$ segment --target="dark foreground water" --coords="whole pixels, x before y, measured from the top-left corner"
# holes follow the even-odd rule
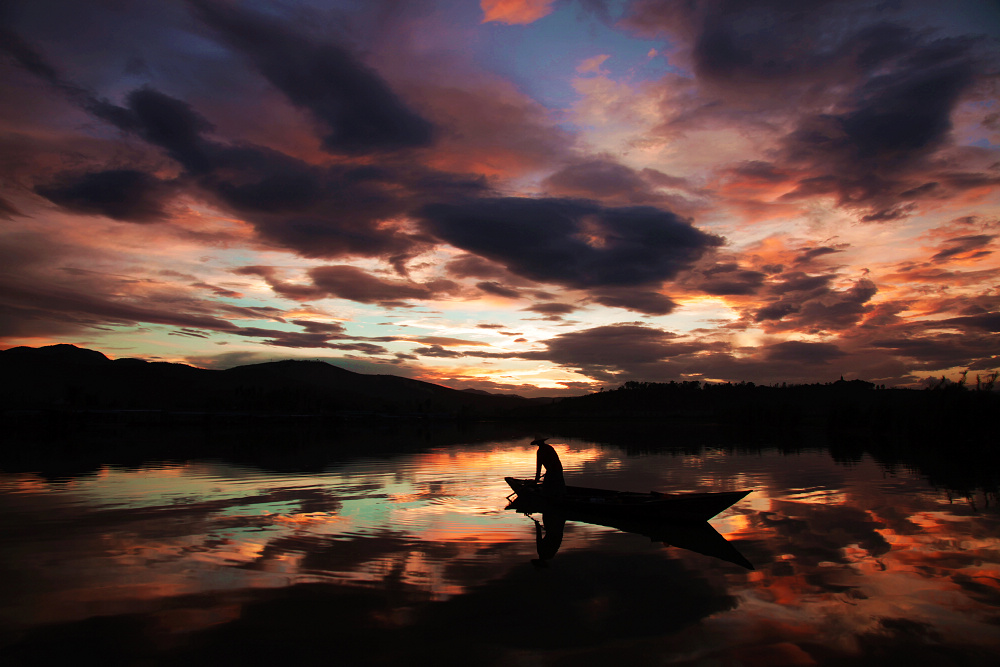
[[[534,452],[525,437],[343,460],[309,472],[276,472],[214,460],[148,463],[55,477],[29,472],[0,472],[0,663],[44,665],[83,660],[109,665],[271,664],[410,665],[995,665],[1000,652],[1000,517],[982,493],[958,498],[902,467],[889,472],[866,455],[849,464],[837,463],[826,451],[739,451],[705,448],[699,455],[619,449],[580,439],[553,438],[572,484],[624,489],[674,491],[754,489],[751,495],[711,522],[755,569],[604,526],[568,521],[556,555],[539,566],[535,521],[507,509],[505,475],[531,476]]]

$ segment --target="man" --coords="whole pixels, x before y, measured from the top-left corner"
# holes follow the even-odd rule
[[[537,446],[535,482],[538,483],[543,468],[546,469],[542,486],[543,492],[549,495],[563,495],[566,487],[563,472],[563,468],[557,453],[553,447],[544,442],[547,438],[534,439],[531,444]]]

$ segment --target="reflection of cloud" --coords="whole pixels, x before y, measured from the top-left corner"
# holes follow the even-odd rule
[[[626,655],[637,665],[670,653],[723,663],[784,659],[879,663],[910,650],[968,665],[997,648],[994,624],[1000,533],[997,517],[953,504],[908,472],[889,477],[869,458],[843,467],[821,452],[786,455],[706,449],[697,449],[640,455],[552,435],[569,474],[586,485],[642,489],[754,487],[753,503],[734,508],[727,534],[759,567],[750,574],[687,552],[654,546],[635,536],[569,524],[563,547],[545,570],[527,564],[535,554],[532,523],[504,509],[502,472],[531,471],[534,452],[525,438],[335,463],[320,474],[280,474],[206,464],[137,469],[106,468],[99,474],[46,485],[31,475],[14,478],[21,495],[0,494],[5,518],[12,505],[37,515],[1,553],[6,568],[15,558],[27,584],[51,576],[42,595],[3,601],[5,605],[43,604],[23,619],[69,622],[31,631],[11,650],[74,651],[78,637],[116,638],[114,655],[157,655],[167,649],[171,658],[259,655],[275,650],[274,635],[280,632],[282,657],[328,655],[331,636],[342,642],[338,655],[363,654],[368,662],[398,661],[402,645],[410,659],[452,651],[464,661],[471,655],[550,657],[571,650],[574,661]],[[84,552],[105,557],[109,569],[57,567]],[[35,570],[33,554],[59,538],[66,549],[47,557],[45,571]],[[515,615],[533,631],[496,634]],[[401,642],[373,641],[389,629]],[[77,621],[97,607],[101,618]],[[123,627],[137,644],[122,643]],[[134,507],[113,507],[130,498]]]

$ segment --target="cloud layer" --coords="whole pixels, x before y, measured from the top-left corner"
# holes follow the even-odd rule
[[[616,8],[599,3],[487,2],[465,6],[442,1],[406,9],[382,1],[346,10],[318,3],[272,6],[204,0],[164,5],[129,1],[93,5],[48,0],[8,3],[3,10],[2,63],[6,105],[0,115],[0,258],[0,329],[6,345],[70,342],[133,355],[205,362],[324,350],[342,362],[478,389],[571,393],[623,380],[822,381],[845,375],[891,384],[918,384],[929,375],[996,369],[1000,219],[1000,132],[995,7],[969,0],[948,9],[920,0],[885,4],[835,0],[812,3],[636,0]]]

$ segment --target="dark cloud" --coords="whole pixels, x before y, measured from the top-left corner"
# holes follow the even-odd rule
[[[447,349],[444,345],[433,344],[426,347],[415,348],[411,351],[417,355],[425,357],[448,358],[478,358],[501,359],[511,359],[520,357],[518,353],[502,352],[492,352],[480,350],[476,350],[460,351]],[[482,345],[479,342],[475,345]]]
[[[468,356],[466,353],[445,349],[443,346],[436,345],[426,347],[416,348],[411,352],[416,355],[424,357],[445,358],[460,358]]]
[[[785,294],[791,292],[808,292],[813,293],[817,290],[826,290],[834,277],[832,274],[820,275],[815,276],[800,272],[789,272],[780,276],[780,282],[769,285],[768,291],[775,294]]]
[[[809,364],[824,364],[847,355],[837,345],[830,343],[819,343],[800,341],[786,341],[767,346],[764,352],[764,359]]]
[[[498,282],[494,281],[482,281],[476,284],[477,288],[486,293],[507,298],[519,298],[520,294],[517,290],[509,288]]]
[[[761,161],[746,161],[728,170],[728,172],[742,180],[759,181],[773,183],[781,183],[787,181],[789,177],[788,173],[780,169],[773,163]]]
[[[13,217],[22,215],[21,211],[9,201],[2,197],[0,197],[0,218],[5,219],[12,219]]]
[[[962,96],[971,89],[980,68],[972,54],[976,41],[955,39],[926,43],[913,36],[906,49],[906,55],[891,63],[882,63],[841,102],[845,110],[839,113],[814,115],[803,119],[798,128],[785,138],[785,160],[806,168],[813,175],[803,179],[788,197],[801,197],[813,194],[836,194],[840,205],[862,207],[871,212],[861,218],[867,222],[880,222],[900,219],[910,214],[914,207],[905,200],[924,197],[931,188],[922,172],[932,168],[926,160],[934,151],[946,145],[952,125],[951,115]],[[969,189],[957,180],[952,190]]]
[[[748,3],[737,0],[694,0],[690,2],[639,1],[632,3],[621,24],[647,36],[669,35],[678,58],[695,72],[697,87],[690,97],[665,106],[665,131],[712,121],[754,123],[772,127],[776,119],[794,119],[793,128],[769,162],[744,163],[729,172],[737,178],[773,184],[788,183],[785,201],[832,194],[840,205],[858,211],[860,219],[871,223],[898,220],[913,213],[913,201],[928,197],[942,198],[991,182],[997,176],[985,169],[964,168],[965,176],[949,180],[933,156],[951,145],[952,115],[960,101],[990,95],[988,80],[995,76],[996,44],[978,35],[942,36],[942,31],[917,29],[917,20],[933,26],[937,16],[935,6],[921,6],[922,18],[905,3],[864,3],[847,0],[823,0],[804,4],[781,0]]]
[[[935,325],[947,325],[976,328],[995,333],[1000,331],[1000,312],[994,312],[992,313],[985,313],[936,321]]]
[[[256,340],[277,347],[343,349],[372,354],[386,353],[385,349],[373,344],[380,340],[349,336],[341,323],[296,319],[287,321],[280,310],[268,307],[248,307],[201,299],[184,290],[164,287],[141,288],[144,281],[80,270],[65,270],[67,280],[59,282],[51,277],[46,281],[8,275],[0,280],[0,336],[29,335],[92,335],[94,331],[112,327],[134,327],[145,325],[173,327],[173,334],[196,337],[225,335]],[[281,323],[283,328],[240,326],[239,320],[265,320]]]
[[[431,142],[433,131],[431,124],[409,108],[379,75],[342,46],[331,43],[318,43],[273,18],[247,11],[234,5],[206,0],[189,0],[202,20],[219,34],[223,41],[245,55],[261,73],[296,105],[307,110],[327,128],[322,145],[331,152],[355,154],[424,146]]]
[[[788,301],[778,301],[760,308],[754,313],[754,321],[759,322],[765,322],[771,320],[780,320],[786,316],[799,311],[800,307],[795,303]]]
[[[242,293],[222,287],[201,282],[190,283],[192,287],[200,288],[210,291],[217,296],[227,298],[231,298],[235,299],[244,297]]]
[[[174,188],[156,177],[141,171],[122,169],[82,174],[64,174],[59,180],[44,186],[36,186],[35,192],[68,210],[89,215],[101,215],[118,220],[132,222],[154,222],[165,218],[167,202],[174,192]]]
[[[670,313],[677,307],[677,303],[667,296],[650,290],[632,289],[604,289],[596,291],[591,294],[591,300],[605,306],[619,308],[654,316],[665,315]]]
[[[973,82],[973,64],[966,59],[971,44],[957,40],[934,42],[926,46],[917,47],[904,65],[891,74],[874,76],[856,91],[856,108],[838,118],[850,147],[861,160],[904,160],[939,143],[951,128],[950,114],[960,95]]]
[[[764,324],[767,330],[795,330],[813,333],[848,329],[858,324],[863,316],[874,308],[868,303],[878,290],[874,283],[867,279],[860,279],[847,290],[840,291],[829,288],[830,276],[809,276],[798,272],[785,275],[783,281],[769,287],[770,292],[781,296],[756,309],[751,316],[754,322]]]
[[[869,343],[871,347],[884,353],[888,352],[907,361],[908,367],[923,370],[946,370],[962,366],[971,370],[992,370],[997,368],[997,351],[1000,347],[1000,336],[996,335],[999,317],[994,315],[969,318],[954,318],[946,324],[935,322],[917,322],[885,332],[889,334],[872,339]],[[941,332],[941,328],[950,329],[964,329],[963,333]]]
[[[503,279],[511,276],[503,267],[475,255],[465,255],[448,262],[445,266],[448,273],[455,278],[478,278],[483,279],[498,278]]]
[[[903,219],[916,210],[916,204],[907,204],[905,205],[897,205],[874,210],[874,212],[861,217],[861,222],[884,222]]]
[[[534,304],[523,309],[524,310],[546,315],[563,315],[571,313],[579,309],[576,306],[569,304],[554,302],[542,303]]]
[[[409,299],[431,299],[442,294],[451,292],[457,289],[458,285],[450,281],[441,280],[423,284],[410,282],[381,280],[353,266],[343,265],[318,267],[307,271],[317,288],[326,295],[366,303],[390,304]]]
[[[248,143],[228,144],[206,137],[214,126],[188,103],[147,86],[127,94],[124,107],[114,104],[66,80],[23,40],[16,40],[16,58],[30,64],[29,70],[61,90],[71,102],[97,117],[160,148],[184,169],[181,180],[189,194],[235,212],[254,226],[263,239],[308,257],[324,258],[348,255],[394,257],[399,267],[423,241],[382,222],[431,201],[464,198],[484,191],[483,179],[446,174],[403,160],[385,159],[377,165],[340,163],[324,166],[313,165],[276,150]],[[354,64],[345,51],[336,57],[336,47],[330,47],[331,68],[342,68],[347,82],[331,79],[329,85],[345,85],[347,94],[358,102],[344,105],[348,152],[408,146],[406,114],[378,92],[383,84],[369,71],[348,72]],[[145,222],[161,214],[156,176],[140,174],[132,167],[113,172],[75,173],[72,182],[42,185],[41,191],[66,204],[116,215],[138,215]],[[206,16],[235,21],[229,28],[240,28],[238,10],[201,2]],[[318,85],[322,78],[334,75],[318,63],[317,71],[303,70],[301,76]],[[319,105],[338,106],[337,98],[319,90]],[[305,59],[326,57],[325,47],[308,47]],[[385,104],[387,116],[367,111],[365,104]],[[287,29],[280,27],[277,41],[292,39]],[[367,129],[354,126],[362,117],[373,125]],[[402,121],[395,136],[391,127],[394,118]],[[260,19],[244,16],[247,20],[261,28]],[[268,45],[265,56],[277,56]],[[327,143],[342,141],[331,134]]]
[[[970,235],[953,238],[948,241],[948,246],[933,255],[930,261],[938,263],[944,262],[957,255],[967,255],[967,258],[978,258],[991,254],[992,251],[980,250],[990,244],[997,236],[991,235],[979,234],[981,235]]]
[[[649,185],[639,172],[607,158],[595,158],[578,161],[567,166],[543,180],[542,187],[551,195],[563,197],[593,199],[633,204],[642,204],[661,199],[652,193]]]
[[[405,257],[420,240],[377,222],[406,213],[408,209],[430,199],[466,196],[482,189],[480,182],[403,164],[315,166],[266,147],[250,145],[224,145],[201,136],[211,125],[186,103],[146,87],[128,95],[128,108],[114,107],[114,113],[104,113],[102,117],[160,147],[186,169],[199,193],[238,213],[253,224],[262,237],[307,257],[331,257],[349,255]]]
[[[341,298],[364,303],[373,303],[388,307],[406,307],[406,300],[431,299],[456,291],[459,286],[451,281],[440,280],[423,283],[395,280],[383,280],[351,265],[327,265],[308,270],[307,274],[311,280],[311,284],[291,283],[282,279],[274,268],[263,266],[248,266],[237,269],[236,273],[242,275],[256,275],[262,277],[278,295],[295,300],[309,300],[325,298]]]
[[[583,199],[600,201],[604,205],[626,206],[631,205],[648,205],[675,211],[693,212],[705,195],[705,191],[693,185],[688,179],[669,175],[652,168],[636,170],[626,166],[607,156],[584,156],[570,161],[560,169],[543,180],[541,184],[543,190],[548,196],[572,199]]]
[[[486,198],[461,204],[432,204],[420,210],[423,228],[443,241],[506,266],[509,271],[529,279],[579,288],[610,286],[631,286],[655,283],[671,278],[706,252],[722,243],[720,238],[700,231],[671,212],[648,207],[607,208],[588,201],[564,199]]]
[[[543,352],[524,354],[524,358],[543,358],[561,365],[578,369],[595,378],[608,378],[625,369],[633,373],[652,370],[658,364],[671,357],[693,351],[694,347],[689,343],[676,341],[677,335],[663,330],[636,324],[617,324],[564,333],[543,342],[547,349]]]
[[[736,262],[724,262],[705,268],[700,268],[694,271],[684,279],[683,284],[688,287],[709,294],[721,296],[726,295],[749,295],[757,293],[765,282],[766,274],[759,271],[743,268]]]
[[[55,68],[35,49],[25,41],[22,37],[3,25],[0,25],[0,49],[12,57],[16,63],[29,72],[49,82],[57,85],[62,83],[61,77]],[[0,16],[6,22],[8,17]]]
[[[843,252],[844,248],[842,247],[818,246],[816,247],[804,248],[798,256],[794,260],[795,264],[809,263],[814,259],[818,257],[839,252]]]

